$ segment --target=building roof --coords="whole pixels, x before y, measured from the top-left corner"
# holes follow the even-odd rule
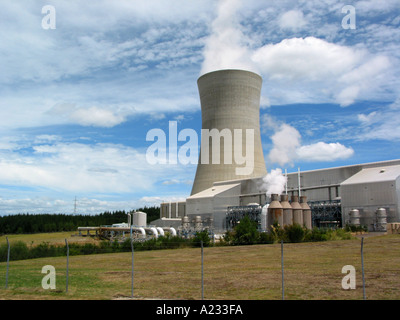
[[[355,174],[341,183],[341,185],[359,184],[364,183],[368,183],[388,181],[393,181],[397,179],[400,175],[400,165],[394,165],[392,166],[386,166],[371,168],[366,168]]]

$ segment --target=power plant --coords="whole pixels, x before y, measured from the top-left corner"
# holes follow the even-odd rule
[[[147,225],[141,213],[132,213],[127,224],[78,229],[80,233],[94,231],[106,238],[113,238],[115,234],[122,235],[128,232],[136,238],[156,237],[168,232],[174,235],[190,236],[199,231],[208,230],[214,235],[223,234],[234,227],[246,216],[256,222],[260,231],[268,232],[273,224],[284,226],[296,223],[309,229],[314,227],[331,228],[343,227],[347,225],[364,226],[370,231],[386,231],[400,234],[400,159],[387,161],[307,171],[285,174],[285,185],[282,194],[267,192],[264,181],[267,173],[262,146],[260,130],[260,96],[263,79],[255,73],[243,70],[219,70],[203,75],[197,80],[202,114],[202,132],[199,159],[191,194],[182,202],[165,202],[160,204],[160,218]]]
[[[260,97],[262,78],[253,72],[241,70],[219,70],[201,76],[198,80],[198,85],[202,114],[202,137],[199,161],[191,194],[184,202],[162,202],[160,209],[160,218],[152,223],[161,226],[172,226],[179,228],[191,221],[204,221],[216,233],[223,233],[234,226],[246,215],[258,222],[260,230],[266,230],[276,220],[281,226],[297,223],[307,228],[320,227],[342,227],[348,224],[362,225],[367,227],[369,231],[380,231],[391,223],[400,221],[400,160],[395,160],[285,174],[287,181],[284,194],[267,195],[263,185],[263,179],[267,173],[262,148],[260,132]],[[223,141],[219,148],[214,148],[214,143]],[[250,140],[244,138],[247,132],[251,136]],[[239,157],[233,157],[246,155],[245,161]],[[235,131],[242,134],[234,136]],[[239,141],[235,141],[235,137],[240,137]]]

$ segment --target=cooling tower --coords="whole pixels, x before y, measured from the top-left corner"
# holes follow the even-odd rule
[[[264,160],[260,134],[260,99],[262,79],[259,75],[248,71],[238,70],[220,70],[203,75],[198,80],[198,86],[200,98],[202,115],[202,139],[199,160],[191,195],[195,194],[212,187],[214,182],[232,180],[254,178],[265,176],[267,172]],[[214,148],[219,143],[220,148]]]

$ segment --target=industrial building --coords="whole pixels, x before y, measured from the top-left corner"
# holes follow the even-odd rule
[[[183,223],[200,226],[200,223],[213,229],[215,233],[224,232],[244,214],[255,214],[261,222],[263,218],[263,209],[265,205],[279,200],[270,198],[263,189],[263,179],[267,173],[261,143],[259,114],[260,110],[260,96],[262,80],[260,76],[251,72],[240,70],[220,70],[203,75],[198,80],[202,114],[202,129],[210,130],[217,129],[220,134],[219,139],[225,141],[218,150],[210,147],[215,141],[208,136],[206,141],[202,138],[199,161],[191,194],[184,202],[172,203],[161,203],[160,218],[152,223],[160,227],[182,227]],[[282,202],[297,201],[302,197],[311,210],[311,217],[306,218],[310,227],[317,226],[339,227],[356,221],[365,226],[371,231],[378,230],[378,214],[383,215],[388,223],[400,221],[400,160],[379,162],[291,173],[287,174],[287,182],[284,193],[287,197]],[[239,129],[242,133],[251,131],[254,144],[250,154],[247,153],[248,140],[242,139],[241,143],[227,139],[222,133],[226,128],[232,133]],[[221,159],[236,159],[237,154],[234,148],[239,148],[240,155],[246,154],[246,161],[232,161],[223,164]],[[253,170],[244,170],[249,163]],[[231,149],[227,148],[226,141],[231,142]],[[357,213],[357,217],[351,216],[351,212]],[[213,160],[217,155],[218,163]]]

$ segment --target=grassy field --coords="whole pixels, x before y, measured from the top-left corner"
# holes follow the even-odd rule
[[[37,245],[41,243],[46,242],[50,244],[56,244],[65,245],[65,239],[67,239],[69,243],[94,243],[99,242],[90,237],[85,237],[73,236],[79,233],[74,231],[73,232],[59,232],[49,233],[27,234],[15,234],[7,236],[10,242],[20,241],[24,242],[28,245]],[[0,245],[6,242],[6,236],[0,236]]]
[[[8,289],[4,288],[5,283],[6,263],[0,263],[0,299],[89,299],[93,300],[106,299],[129,298],[131,294],[131,253],[117,253],[69,257],[69,289],[66,294],[66,258],[62,257],[15,261],[10,262]],[[285,299],[291,300],[310,299],[332,300],[355,299],[363,299],[360,247],[360,239],[309,243],[284,244],[284,265]],[[274,300],[281,299],[281,244],[248,246],[204,248],[204,299],[241,300],[259,299]],[[134,299],[201,299],[201,248],[186,248],[182,249],[136,252],[134,256]],[[400,235],[386,235],[384,236],[368,237],[364,238],[364,264],[367,299],[400,299]],[[44,265],[53,265],[56,270],[56,290],[43,290],[40,283],[45,275],[40,272]],[[353,265],[356,270],[356,290],[344,290],[341,286],[342,278],[346,275],[341,272],[343,265]],[[62,242],[69,234],[61,234],[61,241],[55,233],[47,235],[35,235],[35,241]],[[9,237],[10,241],[16,241],[16,238]]]

